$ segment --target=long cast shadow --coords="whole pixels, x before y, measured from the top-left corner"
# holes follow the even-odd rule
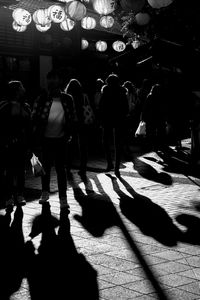
[[[0,215],[0,237],[1,241],[0,252],[0,256],[3,261],[1,264],[1,280],[0,299],[5,300],[10,299],[10,296],[20,288],[22,281],[25,275],[25,266],[24,262],[25,246],[23,233],[22,229],[23,211],[21,207],[17,206],[12,220],[11,216],[11,212],[7,211],[5,215]]]
[[[180,238],[181,233],[179,229],[173,224],[172,220],[163,208],[158,205],[154,203],[147,197],[137,193],[135,191],[129,183],[122,178],[120,180],[124,186],[131,195],[130,197],[120,189],[118,182],[115,177],[109,176],[112,180],[113,188],[119,196],[120,200],[120,208],[123,214],[143,232],[144,234],[152,237],[162,244],[169,246],[175,246]]]
[[[134,166],[134,168],[141,176],[145,178],[156,182],[161,183],[165,185],[172,185],[173,181],[171,176],[168,174],[164,172],[159,172],[150,165],[142,161],[138,158],[134,158],[133,162]]]
[[[76,200],[80,205],[82,209],[82,215],[75,215],[74,218],[91,234],[96,237],[101,237],[104,233],[107,228],[111,227],[116,225],[118,220],[116,212],[110,199],[108,195],[104,193],[105,194],[100,194],[93,191],[89,178],[85,184],[86,190],[86,195],[75,181],[71,181],[71,185],[74,192],[74,196]]]
[[[29,285],[31,298],[33,300],[48,299],[52,300],[59,299],[71,299],[78,300],[82,299],[97,300],[99,299],[99,292],[97,280],[97,272],[89,263],[81,253],[78,253],[70,233],[70,225],[67,212],[61,208],[60,217],[60,221],[51,215],[50,205],[43,205],[41,216],[40,214],[33,222],[32,229],[30,235],[32,238],[41,232],[42,236],[39,248],[37,250],[37,254],[35,251],[34,245],[32,240],[26,242],[26,251],[27,277]],[[57,234],[56,229],[58,222],[59,224]]]
[[[187,243],[198,245],[200,245],[200,238],[198,233],[198,229],[200,229],[200,218],[197,217],[193,215],[185,214],[181,214],[177,216],[176,217],[176,221],[182,225],[186,227],[186,231],[182,234],[182,240],[180,241]]]
[[[157,281],[157,277],[155,273],[149,266],[147,261],[145,259],[141,249],[138,246],[135,242],[133,238],[128,231],[124,223],[118,213],[118,225],[122,232],[128,245],[135,255],[136,256],[144,271],[144,272],[154,288],[156,292],[157,298],[161,300],[168,300],[168,296],[167,295],[162,289],[160,286],[159,282]],[[108,175],[111,179],[115,179],[116,180],[116,177],[111,176],[113,175]],[[99,185],[99,180],[96,181],[98,181],[97,185]]]

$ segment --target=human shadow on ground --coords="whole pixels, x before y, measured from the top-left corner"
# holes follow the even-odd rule
[[[78,252],[70,233],[70,224],[66,210],[61,208],[60,215],[60,220],[51,215],[50,205],[47,203],[43,205],[41,215],[37,216],[33,221],[30,236],[33,239],[26,242],[26,274],[29,285],[31,300],[56,299],[71,299],[78,300],[82,299],[97,300],[99,299],[99,291],[97,279],[97,271],[89,264],[84,255]],[[35,249],[33,238],[41,232],[41,241],[38,249]],[[58,229],[57,231],[57,226],[59,223]]]
[[[181,214],[177,216],[175,218],[178,223],[186,227],[186,231],[184,232],[183,232],[181,241],[185,243],[195,244],[196,245],[200,245],[200,238],[198,232],[199,227],[200,229],[200,218],[197,217],[193,215],[187,214]]]
[[[1,279],[0,298],[2,300],[8,300],[13,293],[17,291],[20,287],[25,274],[25,266],[24,262],[25,246],[23,233],[22,229],[23,211],[21,206],[17,206],[12,219],[11,214],[8,210],[5,214],[0,216],[0,237],[1,241],[0,252],[0,256],[2,260],[0,274]]]
[[[132,187],[129,183],[122,178],[120,178],[121,183],[122,183],[131,196],[129,196],[120,189],[119,184],[116,178],[110,175],[106,175],[112,179],[113,188],[118,195],[119,196],[121,212],[133,223],[140,229],[143,234],[150,236],[157,240],[159,242],[167,246],[175,246],[178,240],[181,233],[179,229],[173,224],[172,220],[163,208],[158,205],[154,203],[147,197],[137,193]]]
[[[166,185],[172,185],[173,181],[171,176],[168,174],[164,172],[159,172],[150,165],[139,159],[140,158],[135,157],[133,161],[134,167],[135,170],[143,177],[149,180],[150,180]]]
[[[73,189],[74,193],[75,200],[78,202],[82,209],[82,215],[76,214],[74,217],[89,233],[96,237],[101,237],[104,233],[106,229],[116,225],[118,218],[116,211],[108,195],[104,193],[104,194],[97,193],[93,191],[91,182],[88,177],[87,183],[85,183],[85,189],[86,195],[82,190],[76,182],[75,180],[70,182]]]
[[[178,150],[180,151],[176,151],[170,148],[166,149],[164,150],[166,151],[157,151],[157,154],[162,160],[159,161],[160,164],[163,165],[163,170],[167,172],[177,173],[182,174],[188,176],[190,175],[195,177],[200,178],[200,171],[199,167],[194,164],[192,164],[191,158],[189,154],[184,152],[185,151]]]

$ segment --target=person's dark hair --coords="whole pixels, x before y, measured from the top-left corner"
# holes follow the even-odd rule
[[[68,83],[64,91],[67,93],[72,95],[82,93],[82,86],[79,80],[78,80],[74,78],[72,78]]]
[[[7,100],[13,101],[12,100],[17,96],[17,92],[18,93],[20,89],[24,89],[22,82],[18,80],[12,80],[8,82],[7,87]]]
[[[118,86],[120,85],[120,80],[117,74],[113,73],[111,73],[106,79],[105,81],[107,85]]]
[[[130,92],[134,92],[136,88],[135,88],[134,84],[130,81],[129,82],[128,80],[124,82],[122,86],[123,87],[124,87]]]

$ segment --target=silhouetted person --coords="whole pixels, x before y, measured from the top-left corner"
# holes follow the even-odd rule
[[[71,134],[71,125],[73,112],[70,109],[69,103],[73,102],[71,96],[61,92],[60,85],[60,78],[58,72],[52,69],[47,75],[47,80],[48,90],[39,96],[34,103],[32,115],[34,128],[33,130],[35,135],[36,144],[40,144],[42,151],[42,163],[45,173],[42,177],[42,194],[39,203],[44,204],[49,198],[50,194],[50,180],[51,168],[55,162],[55,168],[57,175],[58,190],[60,205],[60,207],[69,207],[67,200],[67,195],[66,191],[67,189],[66,166],[66,146]]]
[[[78,137],[78,141],[80,157],[79,175],[85,177],[86,175],[87,166],[88,154],[88,142],[90,127],[87,123],[86,125],[83,109],[83,106],[85,101],[89,101],[88,96],[85,92],[84,93],[83,87],[80,81],[74,78],[70,80],[65,89],[65,92],[71,95],[72,95],[73,98],[76,115],[76,126],[75,126],[73,131],[73,135]]]
[[[100,116],[101,122],[103,129],[103,140],[105,151],[106,158],[107,162],[107,171],[114,169],[117,176],[121,175],[119,171],[121,159],[125,131],[126,125],[125,126],[126,119],[128,112],[128,103],[126,93],[126,89],[121,86],[119,77],[115,74],[110,74],[106,80],[106,85],[102,89],[102,94],[99,107]],[[111,141],[114,136],[115,160],[115,166],[113,163],[111,148]]]
[[[21,81],[13,81],[15,80],[9,82],[7,86],[5,100],[0,102],[0,141],[1,169],[2,167],[5,177],[5,195],[6,207],[12,208],[14,204],[25,205],[26,203],[23,193],[24,193],[25,175],[25,164],[30,146],[31,120],[31,113],[30,108],[25,99],[25,89]]]

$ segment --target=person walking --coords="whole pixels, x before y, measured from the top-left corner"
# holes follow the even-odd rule
[[[58,190],[60,205],[60,207],[69,209],[67,198],[67,189],[66,166],[66,142],[70,139],[73,114],[69,104],[73,101],[71,96],[62,92],[60,88],[61,79],[57,70],[51,70],[47,75],[47,91],[42,93],[36,100],[33,106],[32,116],[33,126],[33,134],[35,138],[35,145],[41,145],[42,159],[41,159],[45,174],[41,177],[42,181],[42,194],[39,203],[42,204],[49,200],[50,194],[50,175],[53,164],[55,164],[55,168],[57,175]]]

